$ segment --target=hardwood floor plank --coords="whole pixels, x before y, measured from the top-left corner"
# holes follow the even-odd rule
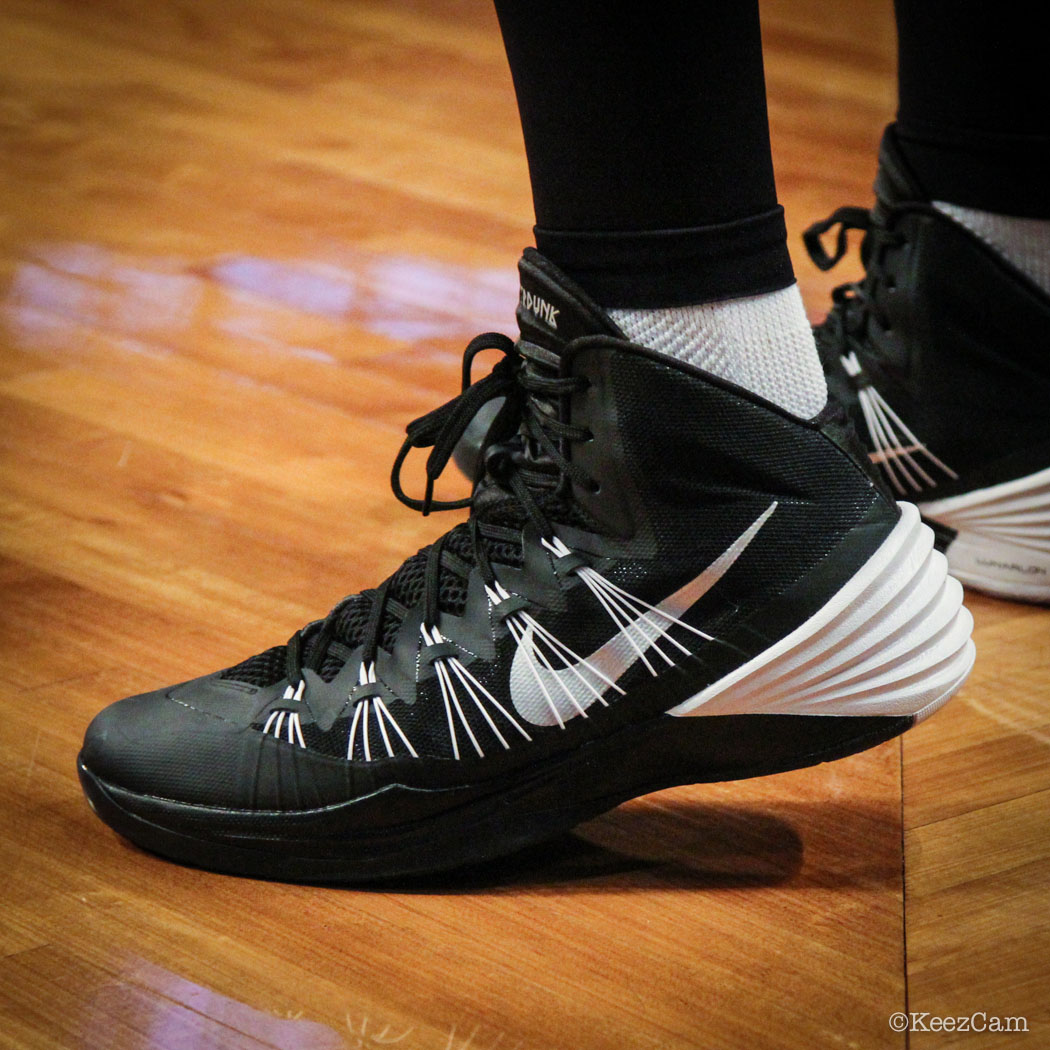
[[[1024,1017],[1030,1032],[912,1032],[912,1047],[1014,1047],[1023,1039],[1037,1045],[1050,1041],[1050,1021],[1045,992],[1050,985],[1050,925],[1046,918],[1050,881],[1050,660],[1045,640],[1050,611],[972,596],[970,600],[977,622],[978,663],[963,693],[940,715],[904,738],[904,799],[909,995],[911,1009],[952,1017]]]
[[[1046,993],[1050,976],[1050,923],[1046,910],[1047,888],[1050,883],[1050,842],[1047,837],[1050,791],[1038,791],[914,829],[907,834],[909,995],[912,1011],[928,1011],[938,1016],[976,1018],[988,1031],[912,1033],[913,1047],[1015,1047],[1028,1041],[1037,1046],[1050,1043],[1050,1014]],[[1020,1031],[995,1033],[989,1018],[1024,1018]]]

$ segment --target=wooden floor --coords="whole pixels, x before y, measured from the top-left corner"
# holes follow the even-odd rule
[[[493,327],[513,332],[516,256],[530,238],[531,206],[514,101],[494,17],[485,0],[168,0],[4,0],[0,19],[0,1048],[556,1049],[1050,1047],[1050,611],[972,596],[980,658],[971,680],[953,704],[902,740],[830,766],[737,784],[677,790],[635,801],[545,848],[459,876],[377,892],[272,885],[187,870],[148,856],[116,838],[90,814],[76,783],[74,759],[88,719],[112,699],[222,667],[280,640],[348,593],[375,582],[449,523],[411,515],[389,495],[388,474],[405,422],[450,396],[465,340]],[[763,6],[776,166],[795,251],[802,227],[844,203],[869,203],[877,140],[894,107],[891,1],[772,0]],[[893,1033],[894,1012],[1027,1017],[1028,1035]],[[810,313],[822,315],[831,283],[794,252]]]

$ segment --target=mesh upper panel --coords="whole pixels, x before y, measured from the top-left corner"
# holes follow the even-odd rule
[[[262,688],[275,684],[285,676],[285,646],[281,644],[251,657],[222,672],[220,677],[243,682]]]
[[[240,681],[263,688],[276,684],[285,677],[285,646],[276,646],[223,671],[220,677]],[[351,650],[362,642],[369,618],[375,589],[365,591],[345,602],[337,613],[333,640]],[[391,578],[389,597],[407,608],[418,607],[424,599],[428,547],[405,561]],[[440,611],[461,616],[466,607],[467,581],[444,566],[440,574],[438,600]],[[483,537],[481,541],[491,563],[519,566],[523,563],[520,543]],[[458,525],[447,535],[445,549],[470,565],[474,560],[471,533],[467,525]],[[380,628],[379,643],[382,648],[391,648],[401,622],[396,613],[387,608]],[[321,678],[329,682],[338,674],[345,662],[345,652],[329,651],[321,662],[319,672]],[[501,510],[501,523],[520,527],[524,514],[520,507],[510,504]],[[304,652],[309,652],[312,634],[305,639]]]

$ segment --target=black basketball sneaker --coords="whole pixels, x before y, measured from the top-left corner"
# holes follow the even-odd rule
[[[1004,598],[1050,602],[1050,296],[924,195],[899,152],[891,125],[883,138],[874,209],[842,208],[804,235],[811,258],[822,269],[831,269],[846,253],[848,230],[864,230],[861,253],[866,272],[862,280],[835,289],[832,310],[816,332],[831,390],[843,403],[889,487],[902,499],[914,500],[936,530],[953,574],[965,583]],[[820,237],[838,226],[835,252],[826,253]]]
[[[502,398],[467,521],[415,555],[377,588],[352,596],[281,645],[225,671],[121,701],[94,719],[78,761],[82,784],[98,816],[135,843],[178,861],[244,875],[307,881],[361,880],[428,872],[493,857],[559,832],[637,795],[676,784],[752,777],[845,756],[897,735],[944,703],[968,675],[974,653],[962,592],[913,505],[896,505],[857,457],[839,409],[804,423],[741,389],[626,341],[607,316],[538,253],[529,249],[521,262],[520,340],[481,336],[466,349],[463,394],[411,425],[394,473],[394,492],[418,510],[440,509],[431,488],[473,415],[488,402]],[[399,470],[410,447],[430,448],[424,497],[405,496]],[[470,386],[470,360],[485,347],[505,354],[490,375]]]

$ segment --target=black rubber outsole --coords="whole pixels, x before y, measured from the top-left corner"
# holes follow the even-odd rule
[[[427,815],[395,826],[363,832],[354,818],[354,805],[376,805],[376,796],[297,814],[261,813],[191,805],[129,792],[100,779],[78,759],[81,783],[94,812],[115,831],[144,849],[181,863],[229,874],[293,882],[350,884],[429,874],[487,861],[559,835],[633,797],[684,784],[738,780],[814,765],[863,751],[904,732],[915,722],[913,717],[835,717],[779,715],[733,715],[684,718],[661,716],[640,726],[631,726],[508,779],[474,786],[466,803],[463,788],[426,792],[392,785],[382,792],[399,793],[399,809],[414,797],[425,798]],[[435,795],[448,795],[448,808],[435,812]]]

